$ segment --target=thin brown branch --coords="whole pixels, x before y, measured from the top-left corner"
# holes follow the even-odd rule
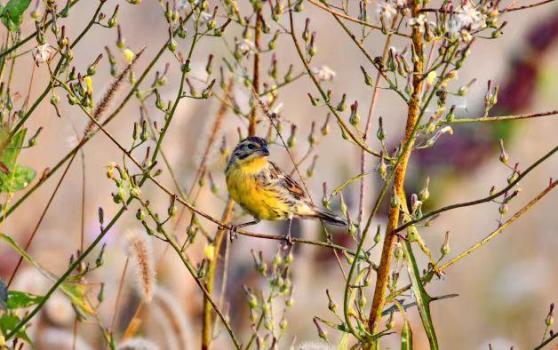
[[[24,250],[27,251],[31,245],[35,237],[37,232],[45,217],[54,199],[74,160],[77,153],[75,153],[72,157],[69,162],[57,183],[44,208],[34,228],[24,246]],[[9,287],[11,284],[23,261],[23,256],[20,256],[16,265],[8,281],[7,286]]]
[[[411,226],[447,211],[451,210],[485,203],[493,200],[503,195],[509,191],[523,179],[528,174],[547,159],[551,157],[554,153],[558,152],[558,146],[556,146],[536,161],[521,173],[511,182],[505,187],[489,196],[475,200],[453,204],[434,210],[423,215],[421,218],[412,220],[392,230],[392,232],[396,234]]]
[[[554,0],[544,0],[539,2],[531,4],[514,7],[512,7],[506,8],[500,11],[502,13],[518,11],[528,9],[533,8],[547,4],[556,1]]]
[[[261,10],[259,10],[256,15],[254,34],[254,44],[255,50],[254,54],[252,87],[258,95],[259,91],[259,73],[260,53],[259,55],[260,47],[260,41],[262,29],[262,17]],[[257,118],[257,110],[254,106],[251,111],[249,119],[248,134],[250,136],[256,136]]]
[[[420,105],[423,86],[424,58],[423,49],[423,35],[418,26],[413,26],[412,39],[414,55],[413,63],[413,91],[408,106],[408,113],[403,144],[409,144],[403,151],[401,159],[395,169],[395,174],[393,186],[393,195],[400,201],[406,201],[404,186],[408,161],[412,152],[414,141],[414,129],[420,117],[421,111]],[[397,235],[391,231],[398,226],[400,211],[400,205],[395,205],[390,208],[388,216],[388,223],[384,240],[372,305],[369,318],[368,331],[373,334],[378,331],[379,325],[386,299],[386,293],[393,256],[393,251],[397,237]],[[412,7],[412,13],[413,17],[418,17],[421,9],[421,1],[414,1]]]
[[[325,5],[315,0],[308,0],[308,2],[317,7],[333,15],[358,24],[371,28],[379,30],[383,30],[382,26],[375,25],[347,15],[343,13],[336,11]],[[398,32],[399,31],[392,31],[387,33],[391,35],[391,34],[403,37],[410,38],[410,35]]]
[[[376,104],[381,90],[379,85],[380,83],[381,74],[379,70],[377,70],[375,79],[366,123],[363,138],[366,141],[371,128],[373,116],[375,111]],[[357,221],[360,225],[362,221],[364,203],[366,196],[366,184],[363,176],[359,181],[359,202],[358,217]],[[392,35],[391,33],[387,35],[383,50],[382,59],[382,65],[385,65],[388,57],[389,48],[392,40]],[[360,173],[364,174],[366,170],[366,159],[364,150],[360,150]],[[399,16],[396,16],[392,22],[392,30],[396,26]]]
[[[493,239],[500,234],[509,226],[521,217],[547,194],[553,190],[558,184],[558,179],[552,182],[541,192],[527,204],[510,217],[506,222],[502,223],[499,227],[484,238],[449,261],[445,263],[439,267],[440,271],[445,271],[445,270],[459,261],[485,245]]]

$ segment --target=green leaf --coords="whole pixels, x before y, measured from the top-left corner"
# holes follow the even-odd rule
[[[5,335],[11,332],[19,324],[21,320],[17,315],[13,314],[4,314],[0,319],[0,328],[1,332]],[[16,337],[24,340],[31,343],[31,339],[27,336],[25,327],[16,333]]]
[[[10,173],[6,174],[0,172],[0,192],[13,192],[21,190],[25,188],[32,182],[36,175],[36,171],[31,168],[24,166],[19,165],[15,164],[14,169]]]
[[[403,248],[407,262],[408,273],[411,281],[411,288],[415,297],[420,316],[430,345],[430,350],[438,350],[439,348],[437,338],[430,311],[430,306],[431,298],[427,293],[422,283],[420,272],[415,257],[413,253],[411,244],[408,240],[404,240]]]
[[[20,26],[22,22],[22,18],[23,14],[30,4],[32,0],[10,0],[2,10],[1,19],[4,25],[11,31],[19,31]]]
[[[412,334],[412,330],[408,321],[409,320],[405,320],[403,326],[401,334],[401,350],[412,350],[413,348]]]
[[[7,308],[11,310],[20,308],[24,308],[40,303],[44,298],[44,297],[24,292],[20,291],[10,291],[8,294],[7,304]]]
[[[4,311],[7,309],[8,291],[6,284],[1,280],[0,281],[0,311]]]
[[[36,175],[36,171],[28,167],[22,166],[16,163],[24,141],[27,129],[22,129],[10,138],[9,133],[5,128],[0,128],[0,160],[5,168],[7,168],[7,173],[0,171],[0,192],[13,192],[21,190],[27,187],[32,182]]]
[[[0,138],[6,145],[2,150],[0,157],[0,159],[3,163],[8,169],[12,170],[15,165],[23,144],[27,130],[28,129],[23,129],[19,131],[10,137],[8,131],[4,129],[0,134]],[[7,131],[9,135],[4,135]]]
[[[60,289],[64,295],[65,294],[80,313],[86,316],[89,315],[93,315],[95,311],[87,299],[86,294],[86,287],[80,284],[65,281],[60,285]],[[29,263],[33,266],[45,277],[54,282],[58,280],[58,277],[44,268],[22,248],[9,236],[3,233],[0,233],[0,239],[4,240],[7,244],[24,258]]]

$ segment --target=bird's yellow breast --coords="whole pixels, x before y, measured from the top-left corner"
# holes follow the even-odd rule
[[[277,220],[286,219],[290,211],[288,204],[280,199],[277,192],[271,187],[261,183],[258,179],[258,174],[266,170],[269,165],[266,159],[262,157],[238,164],[233,164],[228,170],[226,174],[226,180],[229,193],[231,198],[257,219],[266,220]]]

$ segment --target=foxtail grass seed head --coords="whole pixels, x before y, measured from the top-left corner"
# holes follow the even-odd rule
[[[159,350],[160,348],[159,346],[150,340],[138,337],[127,339],[118,345],[116,349],[119,350]]]
[[[168,324],[172,331],[167,335],[172,336],[174,341],[178,343],[178,349],[194,349],[194,337],[192,327],[192,323],[187,312],[180,307],[181,303],[170,291],[164,288],[158,286],[155,288],[153,302],[151,306],[157,314],[161,316],[163,321]]]
[[[304,342],[300,344],[296,347],[296,349],[301,350],[331,350],[331,348],[330,344],[326,342],[321,342],[311,341],[309,342]]]
[[[136,283],[137,289],[141,296],[144,302],[149,303],[152,301],[156,282],[155,265],[151,243],[146,237],[134,231],[130,231],[127,235],[127,249],[128,253],[131,257],[136,275]]]

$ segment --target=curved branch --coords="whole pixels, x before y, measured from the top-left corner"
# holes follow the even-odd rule
[[[556,146],[535,162],[519,175],[517,177],[514,181],[510,182],[508,186],[493,194],[483,198],[471,201],[458,203],[440,208],[423,215],[421,218],[412,220],[398,227],[391,232],[397,233],[411,226],[444,212],[455,209],[485,203],[497,198],[504,194],[514,187],[518,183],[528,174],[547,159],[549,158],[558,151],[558,146]]]
[[[551,116],[558,116],[558,110],[554,110],[550,111],[528,114],[511,115],[499,116],[488,117],[468,118],[461,118],[455,119],[446,123],[454,125],[457,124],[478,123],[493,122],[516,120],[531,119],[544,117]]]

